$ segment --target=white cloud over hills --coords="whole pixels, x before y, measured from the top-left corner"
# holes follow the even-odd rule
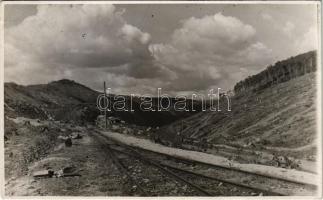
[[[156,44],[152,41],[155,36],[128,22],[124,15],[127,10],[118,8],[113,5],[38,5],[36,14],[28,16],[18,24],[5,28],[5,81],[12,81],[22,84],[29,84],[46,83],[56,79],[68,78],[87,85],[95,89],[100,89],[104,80],[114,93],[139,93],[144,94],[156,92],[158,86],[170,94],[206,91],[211,88],[218,87],[229,89],[238,81],[261,70],[267,65],[275,61],[275,50],[262,40],[256,27],[234,16],[227,15],[219,12],[198,17],[194,16],[183,19],[178,27],[172,31],[168,41]],[[312,27],[290,45],[298,51],[315,49],[313,35],[317,34]],[[282,30],[282,35],[292,35],[297,26],[291,27],[286,20],[286,30]],[[263,20],[271,21],[275,20],[273,16],[268,14],[262,14]],[[162,24],[152,24],[152,26],[162,26]]]

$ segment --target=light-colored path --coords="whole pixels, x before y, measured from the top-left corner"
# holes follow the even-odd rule
[[[156,144],[148,140],[138,138],[113,132],[102,131],[101,133],[110,138],[125,144],[128,145],[148,150],[155,152],[173,156],[178,158],[196,161],[203,163],[224,167],[230,169],[235,169],[251,173],[259,174],[274,178],[283,179],[289,181],[306,184],[317,185],[319,180],[319,175],[307,172],[299,171],[292,169],[286,169],[256,164],[242,164],[231,161],[223,157],[218,156],[200,152],[185,150],[174,148],[168,147],[158,144]]]

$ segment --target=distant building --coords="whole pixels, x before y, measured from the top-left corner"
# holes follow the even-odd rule
[[[120,119],[116,117],[110,116],[111,117],[107,117],[107,123],[108,127],[110,127],[114,124],[122,123],[123,121]],[[104,115],[100,115],[97,117],[96,124],[97,126],[101,127],[105,127],[105,117]]]

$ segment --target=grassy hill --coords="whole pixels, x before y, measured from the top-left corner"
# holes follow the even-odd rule
[[[200,140],[204,138],[209,142],[215,144],[228,145],[237,147],[267,149],[279,151],[289,150],[295,152],[301,152],[305,155],[311,155],[315,154],[317,138],[316,131],[317,124],[316,119],[317,112],[316,97],[318,85],[315,72],[309,72],[296,77],[267,87],[256,90],[252,87],[248,90],[239,93],[232,97],[232,111],[226,111],[226,103],[222,103],[222,112],[214,111],[200,112],[184,120],[180,120],[164,127],[160,130],[160,134],[169,138],[177,132],[182,130],[184,137],[197,139]]]
[[[51,119],[81,123],[94,122],[97,117],[100,113],[96,106],[97,97],[100,93],[73,81],[64,79],[47,84],[24,86],[13,83],[5,83],[5,87],[4,91],[5,97],[5,114],[12,117],[21,116],[30,118]],[[161,126],[172,122],[178,119],[192,115],[194,112],[180,112],[172,110],[160,112],[146,112],[140,110],[140,99],[134,98],[132,103],[134,112],[124,111],[125,112],[117,111],[108,112],[108,115],[117,117],[129,123],[146,126]],[[124,96],[126,101],[126,108],[130,110],[130,96]],[[156,107],[157,103],[156,99],[153,99],[154,107]],[[196,102],[196,108],[199,109],[199,102]],[[172,103],[176,103],[174,99],[171,99]]]

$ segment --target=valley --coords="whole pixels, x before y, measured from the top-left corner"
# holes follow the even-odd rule
[[[5,179],[6,195],[37,195],[132,196],[232,196],[293,195],[302,196],[315,195],[317,191],[316,179],[320,176],[317,169],[318,156],[317,113],[317,89],[319,85],[315,64],[316,52],[309,52],[276,63],[263,71],[236,84],[233,95],[230,94],[231,109],[227,109],[229,101],[225,94],[218,97],[220,109],[202,111],[204,105],[198,100],[185,99],[189,106],[197,107],[196,111],[180,111],[173,109],[157,112],[152,111],[146,112],[141,109],[140,99],[123,96],[126,108],[134,111],[109,111],[106,118],[96,105],[97,98],[100,93],[74,81],[66,79],[38,85],[23,86],[12,83],[5,83],[4,130],[5,153]],[[159,102],[158,98],[152,98],[152,107],[157,109]],[[178,99],[170,98],[171,107],[177,103]],[[109,94],[112,98],[116,94]]]

